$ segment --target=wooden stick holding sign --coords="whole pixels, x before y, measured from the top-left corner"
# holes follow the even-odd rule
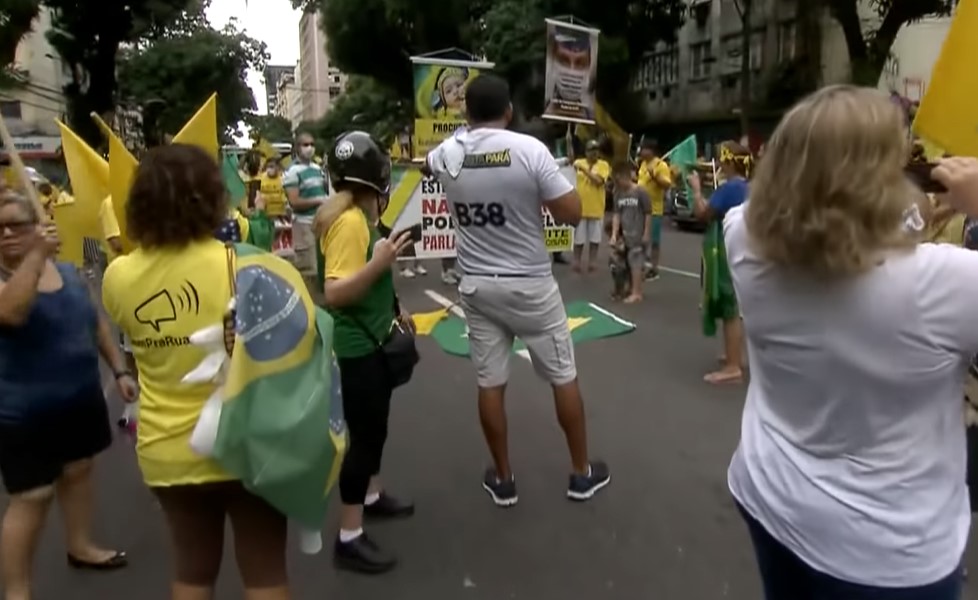
[[[25,166],[18,152],[15,147],[13,137],[12,137],[2,115],[0,115],[0,137],[10,159],[11,165],[15,172],[21,179],[24,185],[24,192],[34,205],[38,215],[45,217],[50,217],[40,200]]]

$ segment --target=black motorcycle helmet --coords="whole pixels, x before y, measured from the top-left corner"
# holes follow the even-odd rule
[[[347,183],[355,183],[365,185],[382,194],[387,194],[390,188],[391,168],[390,157],[368,133],[361,131],[351,131],[339,135],[327,160],[327,166],[334,188],[338,189]]]

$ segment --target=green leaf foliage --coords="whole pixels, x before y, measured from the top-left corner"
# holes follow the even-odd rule
[[[287,143],[292,141],[293,137],[292,123],[288,120],[278,115],[249,113],[244,116],[244,122],[249,126],[251,137],[256,140],[260,139],[264,139],[272,143]]]
[[[3,0],[0,4],[0,52],[0,68],[10,64],[14,61],[17,47],[22,37],[31,31],[33,21],[40,12],[40,0]]]
[[[182,126],[213,93],[218,93],[218,127],[226,142],[237,130],[237,123],[256,108],[255,98],[246,81],[247,69],[263,70],[268,57],[265,44],[247,36],[232,23],[222,30],[200,27],[189,33],[178,35],[166,35],[127,54],[118,67],[122,97],[130,98],[139,104],[158,99],[164,102],[158,124],[167,133],[176,133]]]
[[[368,131],[386,147],[393,141],[394,137],[413,117],[413,104],[408,100],[402,99],[395,89],[378,83],[376,79],[363,76],[351,76],[347,89],[324,118],[312,123],[300,124],[299,131],[309,132],[329,147],[337,136],[344,132],[356,129]]]

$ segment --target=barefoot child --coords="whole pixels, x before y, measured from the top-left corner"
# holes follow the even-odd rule
[[[642,285],[644,277],[643,269],[645,253],[650,240],[651,222],[651,202],[648,194],[632,180],[632,168],[626,164],[617,166],[614,171],[615,189],[614,212],[612,227],[612,247],[620,241],[624,243],[626,259],[629,266],[631,278],[630,293],[624,302],[633,304],[642,300]]]

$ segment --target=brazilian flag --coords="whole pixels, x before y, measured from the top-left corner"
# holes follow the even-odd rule
[[[332,351],[333,322],[328,313],[316,307],[300,274],[287,261],[250,245],[235,245],[236,337],[223,390],[223,402],[212,457],[253,492],[305,529],[318,530],[324,525],[329,493],[336,481],[347,446],[347,432],[342,410],[338,370]]]
[[[715,220],[709,224],[703,238],[701,268],[701,290],[702,294],[701,305],[702,326],[703,334],[712,338],[717,332],[717,322],[738,317],[738,309],[725,249],[721,221]]]

